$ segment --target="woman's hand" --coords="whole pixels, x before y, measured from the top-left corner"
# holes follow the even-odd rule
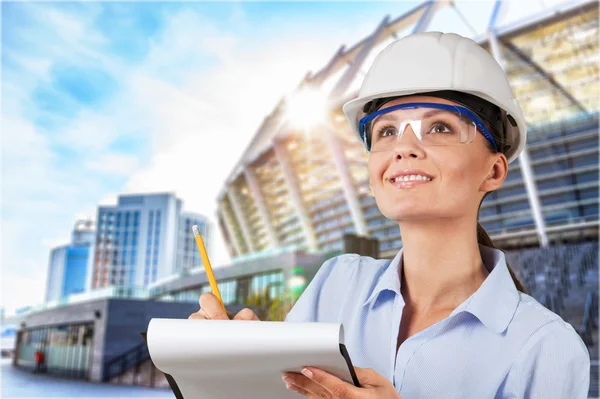
[[[259,319],[251,309],[245,308],[238,312],[235,316],[231,313],[225,310],[216,296],[211,293],[205,293],[200,296],[199,300],[200,310],[191,314],[187,319],[198,319],[221,320],[254,320],[259,321]]]
[[[355,371],[361,386],[360,388],[344,381],[320,369],[311,367],[306,367],[302,370],[302,374],[296,373],[284,373],[283,379],[288,389],[309,398],[315,398],[322,399],[326,398],[365,399],[401,399],[400,395],[389,380],[372,369],[354,367]]]

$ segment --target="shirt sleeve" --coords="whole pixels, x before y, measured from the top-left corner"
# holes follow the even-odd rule
[[[330,259],[324,262],[296,302],[286,317],[284,321],[299,322],[314,322],[318,321],[327,322],[336,322],[340,307],[340,303],[344,298],[355,268],[354,264],[360,257],[354,254],[345,254]]]
[[[584,399],[588,397],[590,381],[590,356],[586,346],[572,326],[562,320],[556,320],[545,325],[532,335],[521,350],[514,363],[507,378],[505,398],[530,399]]]

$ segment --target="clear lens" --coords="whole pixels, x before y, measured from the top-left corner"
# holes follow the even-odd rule
[[[475,123],[468,117],[453,107],[446,106],[447,109],[422,107],[415,107],[404,109],[391,109],[389,113],[384,110],[366,125],[366,134],[371,152],[392,151],[405,132],[411,131],[424,146],[446,146],[473,143],[477,128]]]

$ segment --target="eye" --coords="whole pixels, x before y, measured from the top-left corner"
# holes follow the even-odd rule
[[[392,136],[397,134],[395,126],[391,125],[383,125],[385,126],[378,127],[376,130],[376,137],[387,137]]]
[[[433,123],[429,130],[429,133],[452,133],[453,131],[451,127],[447,124],[442,122],[436,122],[434,123]]]

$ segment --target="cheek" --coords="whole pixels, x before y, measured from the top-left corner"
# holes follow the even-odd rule
[[[466,157],[461,159],[455,159],[452,161],[439,164],[440,168],[441,178],[439,186],[442,195],[447,198],[452,198],[453,202],[464,205],[465,201],[473,197],[477,193],[482,181],[481,175],[483,168],[479,163]]]
[[[368,163],[369,182],[374,189],[382,185],[382,181],[383,175],[386,169],[386,165],[385,161],[380,158],[382,157],[377,157],[369,156]]]

